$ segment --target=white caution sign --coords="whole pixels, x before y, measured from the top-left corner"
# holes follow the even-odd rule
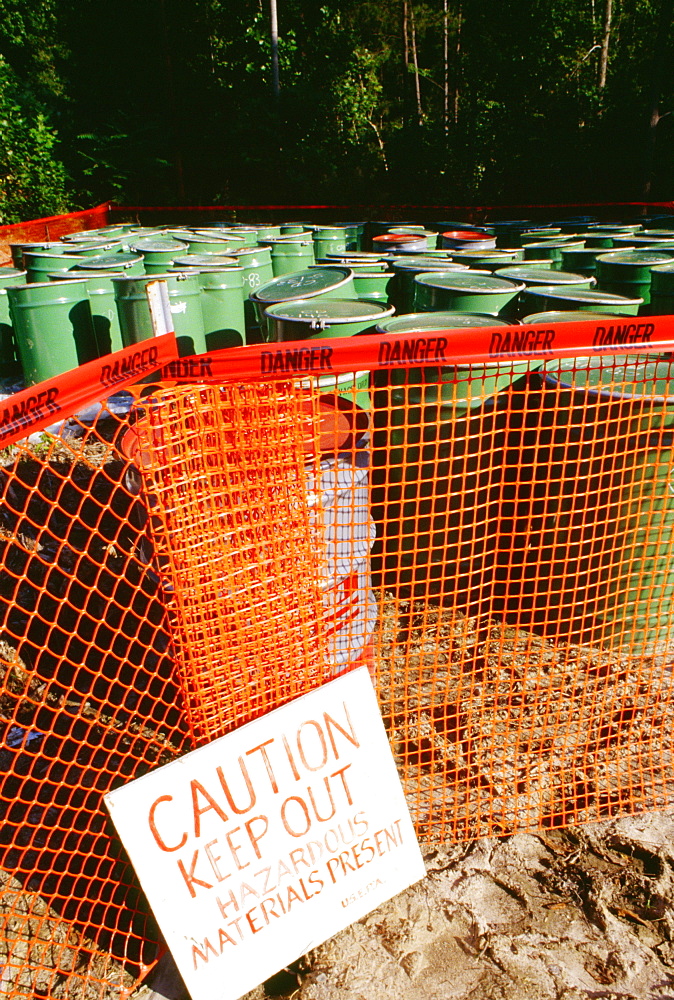
[[[193,1000],[236,1000],[285,966],[424,876],[426,873],[367,669],[363,667],[344,675],[281,708],[105,796],[106,805]]]

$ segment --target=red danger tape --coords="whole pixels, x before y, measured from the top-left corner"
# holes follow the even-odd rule
[[[104,399],[116,391],[136,382],[141,378],[162,368],[177,357],[175,334],[167,334],[123,349],[14,394],[0,402],[0,447],[4,447],[71,416],[81,409]]]
[[[177,360],[164,369],[163,377],[170,380],[218,382],[257,379],[270,380],[412,366],[422,364],[445,366],[481,364],[513,360],[543,361],[558,357],[589,356],[632,353],[664,353],[674,351],[674,315],[648,317],[598,316],[597,320],[559,323],[429,330],[419,332],[363,335],[347,338],[328,338],[240,347]]]

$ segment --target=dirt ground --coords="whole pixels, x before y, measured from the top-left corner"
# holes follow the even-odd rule
[[[297,1000],[559,1000],[674,1000],[674,813],[651,813],[535,835],[523,834],[425,850],[426,878],[304,957],[296,966],[248,995],[247,1000],[259,1000],[271,996]]]

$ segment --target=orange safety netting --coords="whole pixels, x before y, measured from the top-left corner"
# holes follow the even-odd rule
[[[0,226],[0,264],[11,263],[11,244],[47,241],[55,241],[65,234],[104,227],[109,223],[111,205],[108,201],[90,209],[13,224]]]
[[[456,840],[559,826],[672,805],[674,595],[674,373],[670,357],[618,348],[609,355],[512,359],[431,367],[413,360],[326,386],[304,380],[144,384],[103,404],[99,412],[4,449],[0,471],[1,614],[0,661],[2,851],[0,861],[0,979],[6,996],[117,997],[128,995],[162,950],[156,925],[101,804],[105,792],[360,663],[370,665],[411,813],[422,841]]]

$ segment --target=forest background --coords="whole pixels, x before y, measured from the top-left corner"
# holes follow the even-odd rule
[[[574,203],[672,199],[674,190],[674,71],[672,28],[674,0],[277,0],[278,46],[272,44],[271,0],[0,0],[0,224],[85,208],[105,200],[138,205],[315,204],[495,204]]]

